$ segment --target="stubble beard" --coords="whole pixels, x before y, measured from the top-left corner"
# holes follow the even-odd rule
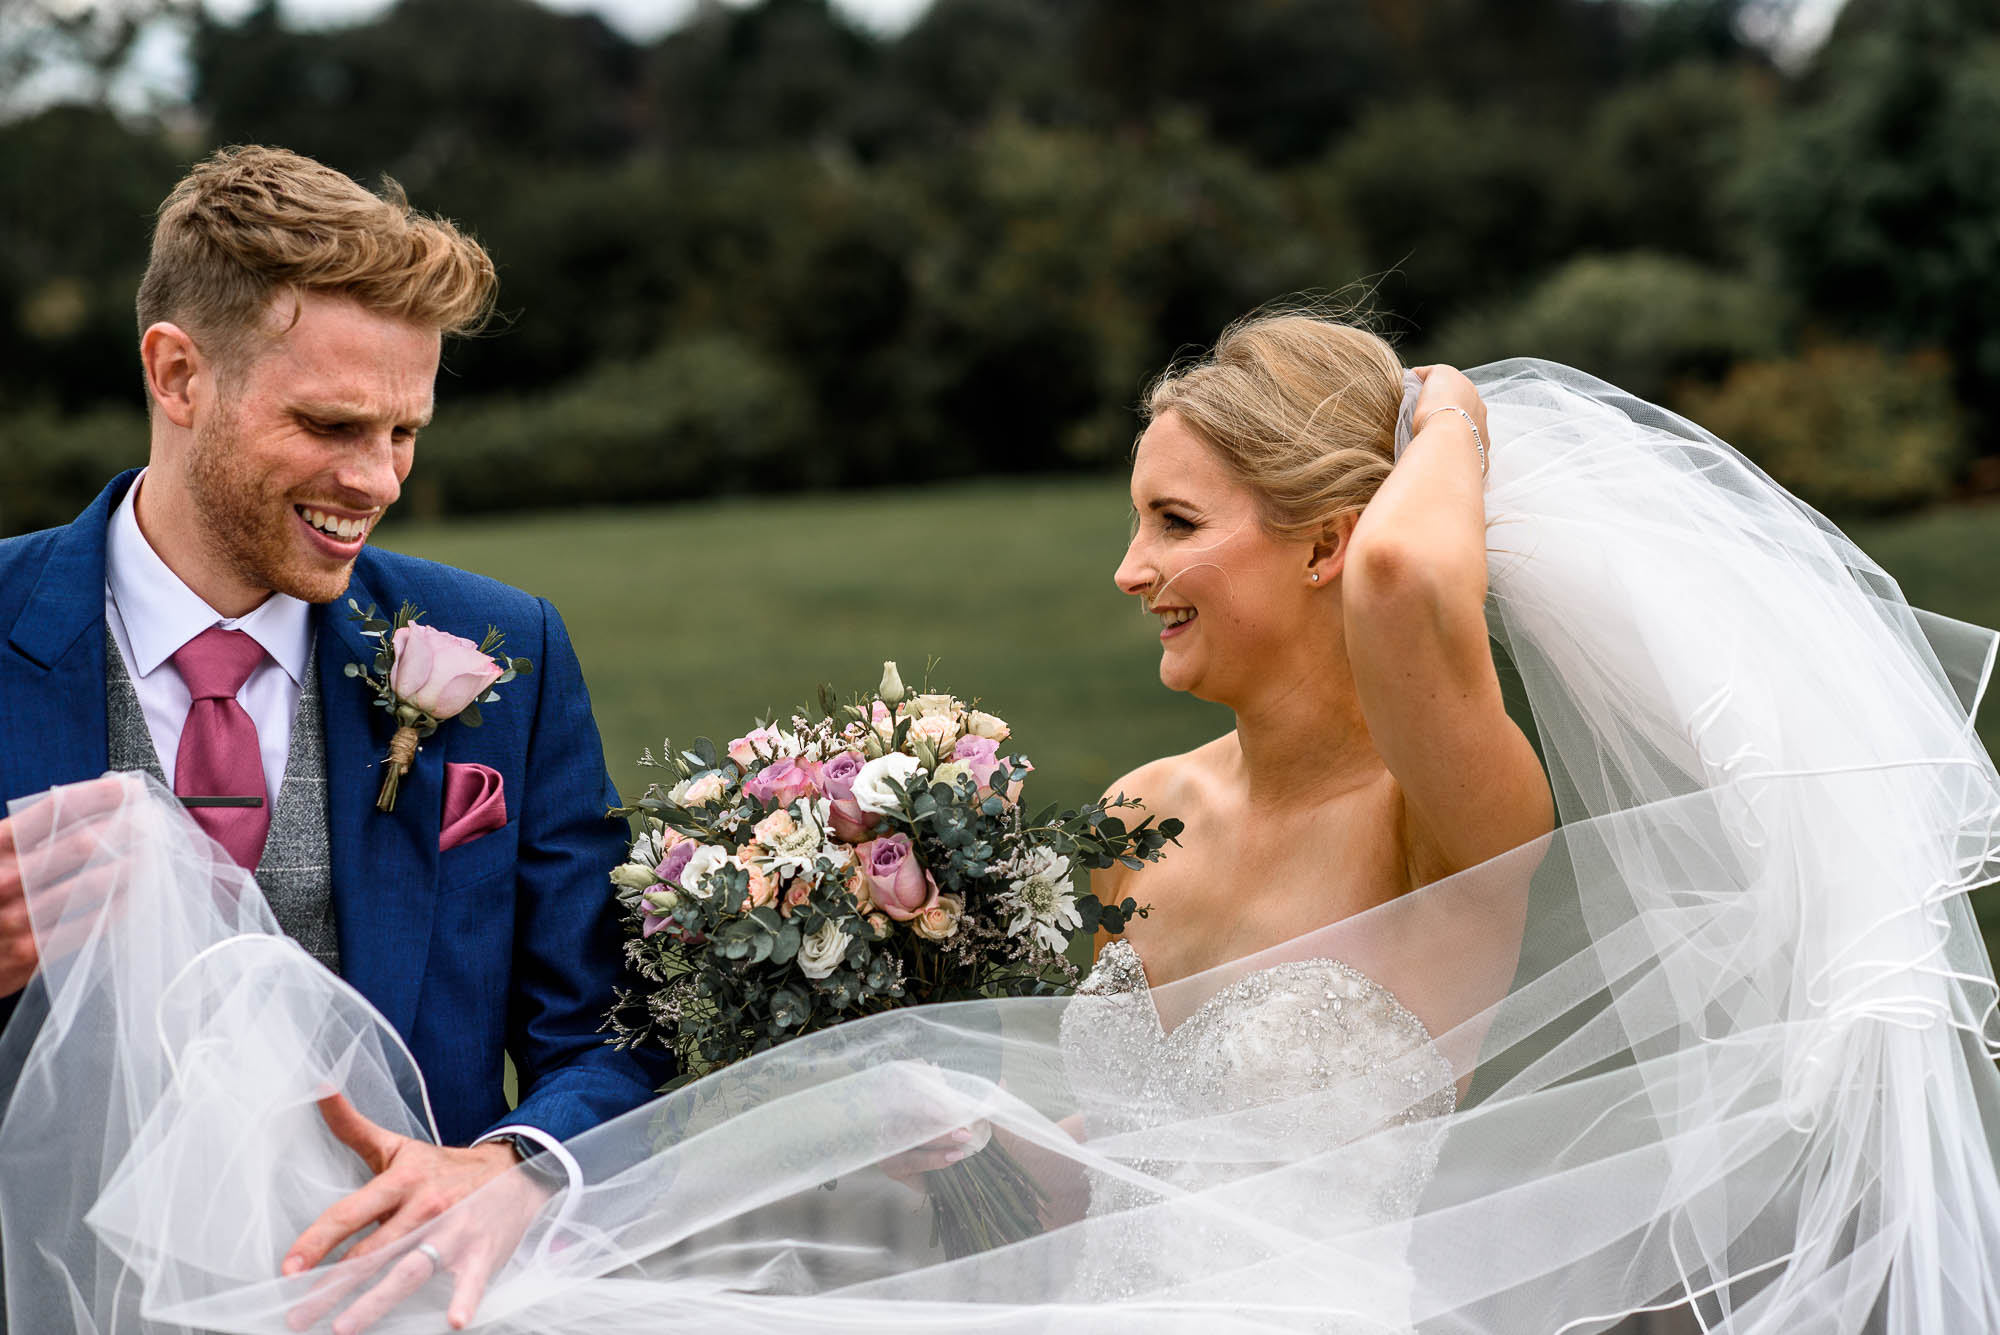
[[[344,593],[350,580],[353,561],[332,568],[301,551],[298,537],[291,531],[296,519],[288,496],[242,466],[236,419],[230,416],[197,428],[187,468],[200,536],[214,558],[246,584],[314,603],[328,603]]]

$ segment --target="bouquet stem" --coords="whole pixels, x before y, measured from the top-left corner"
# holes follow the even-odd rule
[[[985,1150],[960,1163],[924,1175],[932,1216],[932,1245],[942,1244],[948,1258],[956,1259],[1023,1240],[1043,1231],[1042,1210],[1048,1203],[1047,1195],[1005,1147],[993,1141]]]

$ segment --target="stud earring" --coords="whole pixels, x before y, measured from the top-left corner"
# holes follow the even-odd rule
[[[1313,572],[1310,577],[1313,582],[1319,582],[1320,578],[1320,574],[1317,572]]]

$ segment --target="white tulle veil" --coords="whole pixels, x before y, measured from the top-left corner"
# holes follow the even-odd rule
[[[1889,577],[1837,531],[1701,428],[1560,365],[1512,360],[1473,372],[1490,410],[1490,627],[1524,687],[1563,821],[1551,838],[1255,957],[1152,993],[1168,1029],[1234,980],[1290,959],[1337,958],[1391,990],[1427,1027],[1451,1072],[1405,1082],[1411,1107],[1453,1085],[1457,1112],[1401,1125],[1339,1083],[1268,1106],[1192,1118],[1163,1104],[1140,1132],[1090,1134],[1100,1072],[1064,1062],[1061,999],[979,1003],[883,1016],[796,1042],[587,1134],[572,1145],[589,1183],[552,1200],[485,1300],[481,1329],[530,1331],[1311,1331],[1540,1332],[1609,1330],[1630,1314],[1679,1307],[1695,1329],[1736,1332],[1967,1332],[2000,1329],[2000,1087],[1995,984],[1965,893],[2000,875],[2000,783],[1969,722],[1993,663],[1993,634],[1910,609]],[[428,1136],[420,1078],[383,1020],[276,931],[253,886],[152,785],[130,778],[110,802],[77,788],[13,804],[45,972],[0,1047],[12,1099],[0,1131],[0,1230],[13,1329],[281,1331],[307,1280],[275,1277],[285,1244],[364,1172],[318,1123],[313,1099],[336,1087],[378,1122]],[[885,1157],[985,1118],[1051,1193],[1047,1231],[1011,1247],[951,1260],[933,1246],[921,1202],[874,1167]],[[1405,1219],[1370,1217],[1339,1196],[1353,1161],[1399,1139],[1441,1144],[1435,1172]],[[1111,1290],[1085,1273],[1098,1240],[1127,1236],[1142,1218],[1160,1253]],[[448,1286],[436,1283],[378,1328],[441,1331]],[[1089,1214],[1090,1193],[1114,1181],[1134,1210]],[[1201,1190],[1166,1165],[1233,1166]]]

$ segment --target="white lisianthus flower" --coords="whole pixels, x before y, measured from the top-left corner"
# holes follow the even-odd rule
[[[1012,881],[1001,903],[1013,913],[1007,929],[1010,937],[1032,931],[1037,940],[1052,951],[1061,952],[1069,945],[1069,933],[1082,927],[1070,884],[1070,861],[1046,848],[1037,848],[1022,859],[1019,878]]]
[[[724,849],[710,845],[702,845],[695,850],[678,878],[681,888],[698,899],[707,900],[711,892],[702,883],[705,877],[731,863],[733,859]]]
[[[949,694],[934,693],[915,695],[906,706],[904,712],[910,717],[917,719],[936,717],[956,718],[960,709],[959,702]]]
[[[915,757],[899,752],[894,752],[869,761],[861,767],[852,784],[853,799],[864,812],[880,815],[902,811],[903,800],[890,785],[891,780],[908,787],[923,768]]]
[[[883,673],[877,694],[887,705],[894,706],[905,698],[907,690],[899,675],[896,663],[892,661],[885,661]]]
[[[836,921],[829,919],[817,930],[805,936],[798,950],[797,959],[801,971],[809,978],[820,979],[827,977],[841,965],[852,938]]]
[[[657,883],[657,878],[652,867],[633,862],[626,862],[613,869],[610,875],[611,882],[619,888],[633,890],[645,890]]]

